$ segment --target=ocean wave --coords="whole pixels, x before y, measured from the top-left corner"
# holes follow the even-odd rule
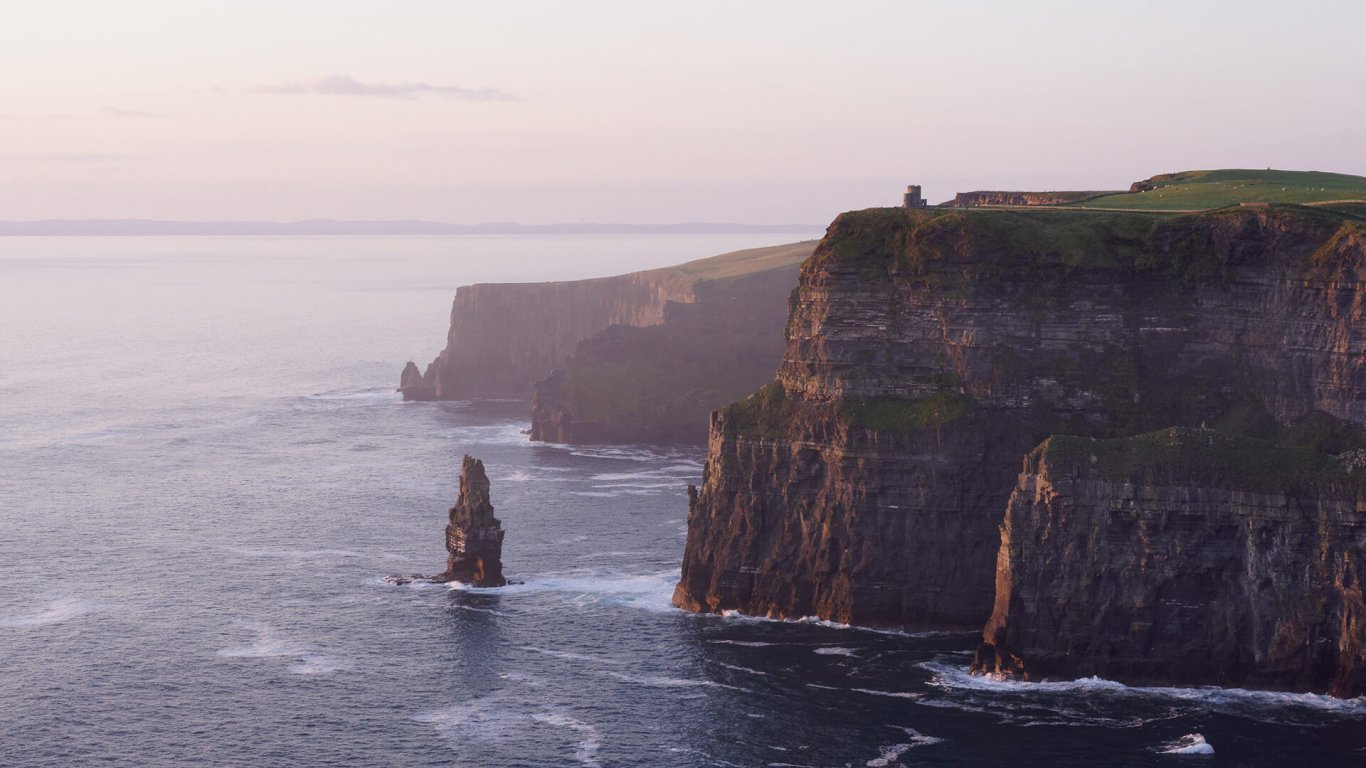
[[[22,628],[44,626],[62,623],[101,611],[104,607],[97,603],[74,597],[63,597],[51,600],[41,609],[32,613],[13,615],[0,618],[0,627]]]
[[[308,675],[320,675],[349,670],[353,665],[345,659],[319,652],[309,645],[282,636],[275,628],[260,623],[248,623],[255,635],[255,640],[247,644],[220,649],[215,655],[226,658],[267,659],[295,659],[286,668],[291,674]]]
[[[1186,734],[1176,741],[1162,746],[1157,752],[1164,754],[1191,755],[1209,755],[1216,754],[1213,746],[1208,743],[1201,733]]]
[[[625,663],[621,658],[597,656],[566,651],[562,651],[532,646],[519,646],[520,649],[568,661],[579,661],[598,664],[613,665],[619,665]]]
[[[920,699],[924,694],[914,692],[892,691],[886,691],[873,689],[859,688],[852,688],[848,690],[871,695],[885,697],[911,699]]]
[[[814,625],[833,629],[910,638],[919,638],[949,636],[980,635],[980,631],[949,631],[937,630],[914,632],[890,628],[870,627],[846,624],[812,616],[799,617],[795,619],[750,615],[732,609],[723,611],[718,614],[698,614],[704,616],[735,620],[746,622],[767,622]]]
[[[456,591],[486,592],[512,596],[552,593],[564,593],[576,604],[582,606],[601,603],[612,604],[661,612],[675,610],[671,603],[674,587],[680,576],[677,570],[650,574],[599,574],[595,573],[555,575],[529,578],[525,582],[494,588],[477,588],[457,582],[450,583],[449,588]]]
[[[871,768],[882,768],[895,764],[904,753],[914,748],[942,743],[943,739],[924,735],[913,729],[904,727],[900,729],[905,732],[910,741],[881,747],[879,757],[868,760],[865,764]]]
[[[752,692],[748,689],[709,680],[700,679],[674,678],[665,676],[635,675],[619,672],[604,670],[599,673],[618,680],[652,688],[678,688],[713,687],[745,692]]]
[[[398,404],[403,403],[402,394],[391,388],[384,388],[348,389],[335,390],[303,396],[303,400],[307,402],[329,403],[349,407]]]
[[[769,676],[770,673],[750,668],[717,661],[715,663],[722,667],[735,671],[762,676]]]
[[[534,707],[504,701],[495,695],[418,714],[413,719],[436,727],[439,733],[458,751],[470,750],[468,757],[487,760],[491,746],[514,750],[527,742],[527,731],[538,726],[572,734],[569,739],[574,761],[586,768],[600,768],[599,754],[602,736],[596,726],[572,716],[562,710],[549,707]]]
[[[528,422],[506,422],[489,425],[466,425],[457,427],[445,438],[465,444],[499,445],[531,447],[527,432],[530,426]]]
[[[829,647],[820,647],[813,649],[813,653],[824,655],[838,655],[850,657],[857,657],[857,653],[852,649],[836,646]]]
[[[1194,687],[1157,687],[1129,686],[1099,677],[1090,677],[1067,681],[1018,681],[971,674],[967,667],[932,661],[918,665],[932,673],[930,685],[949,692],[983,694],[989,698],[974,701],[989,708],[1003,699],[1008,701],[1073,700],[1085,703],[1083,708],[1052,707],[1061,714],[1083,722],[1121,720],[1127,725],[1136,725],[1176,716],[1181,713],[1170,705],[1176,705],[1261,720],[1321,725],[1323,716],[1366,717],[1366,697],[1340,699],[1321,694],[1266,691],[1208,686]],[[1159,717],[1132,716],[1133,704],[1143,701],[1168,707]],[[1109,715],[1104,708],[1112,705],[1117,714]]]

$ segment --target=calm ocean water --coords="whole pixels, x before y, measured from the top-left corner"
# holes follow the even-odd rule
[[[0,766],[1148,766],[1358,766],[1366,763],[1366,701],[1207,689],[1132,689],[1098,680],[1038,685],[998,683],[965,675],[973,635],[906,636],[811,623],[694,616],[668,606],[684,541],[685,484],[699,477],[702,451],[651,446],[576,449],[527,443],[525,402],[402,404],[392,390],[404,360],[427,361],[442,345],[453,288],[474,281],[563,279],[620,273],[775,242],[774,236],[617,236],[607,237],[0,239]],[[520,584],[495,591],[386,585],[385,574],[439,571],[444,564],[442,530],[463,452],[484,458],[507,535],[505,568]],[[1198,733],[1216,750],[1213,756],[1167,753]]]

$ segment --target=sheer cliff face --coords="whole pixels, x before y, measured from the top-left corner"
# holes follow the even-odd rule
[[[914,211],[891,209],[846,214],[837,219],[804,269],[791,306],[785,358],[776,382],[713,417],[703,483],[691,507],[688,545],[675,601],[681,607],[786,616],[817,615],[841,621],[913,627],[979,627],[991,612],[999,522],[1019,470],[1020,457],[1050,434],[1128,435],[1172,425],[1210,423],[1242,411],[1265,411],[1280,424],[1296,424],[1321,411],[1339,419],[1366,423],[1366,327],[1362,315],[1364,231],[1338,217],[1273,209],[1224,211],[1184,217],[1062,211]]]
[[[1169,430],[1139,437],[1099,442],[1083,438],[1053,438],[1029,456],[1008,505],[1002,527],[995,606],[975,668],[1030,678],[1095,675],[1136,683],[1180,682],[1325,691],[1341,696],[1366,695],[1366,609],[1361,588],[1366,572],[1366,479],[1359,470],[1350,477],[1312,453],[1282,449],[1256,440],[1223,437],[1210,430]]]
[[[536,380],[549,374],[582,341],[612,324],[646,326],[662,323],[668,302],[693,302],[692,283],[662,269],[602,279],[532,284],[481,284],[459,287],[453,303],[446,347],[425,370],[420,386],[403,388],[406,399],[443,400],[485,396],[530,396]]]
[[[559,443],[680,442],[705,443],[708,414],[721,405],[740,398],[771,379],[782,359],[788,296],[796,283],[799,259],[811,253],[811,244],[792,249],[795,256],[786,265],[735,278],[700,281],[694,285],[695,302],[667,304],[662,324],[648,327],[612,326],[581,342],[552,375],[537,384],[532,417],[531,439]]]

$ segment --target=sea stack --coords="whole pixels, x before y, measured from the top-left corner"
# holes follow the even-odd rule
[[[494,515],[494,508],[490,500],[490,484],[482,462],[467,454],[463,457],[458,500],[449,512],[449,522],[446,528],[446,546],[449,554],[447,568],[440,578],[444,581],[457,581],[477,587],[501,587],[507,583],[502,571],[501,552],[504,535],[500,522]]]

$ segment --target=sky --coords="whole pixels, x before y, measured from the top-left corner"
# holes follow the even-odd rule
[[[1113,189],[1160,172],[1213,167],[1268,167],[1366,174],[1366,2],[1192,2],[931,2],[915,0],[614,2],[406,0],[391,2],[257,0],[0,0],[0,219],[86,218],[237,219],[425,219],[452,222],[720,222],[824,224],[842,210],[898,204],[906,183],[920,183],[932,202],[972,189]]]

